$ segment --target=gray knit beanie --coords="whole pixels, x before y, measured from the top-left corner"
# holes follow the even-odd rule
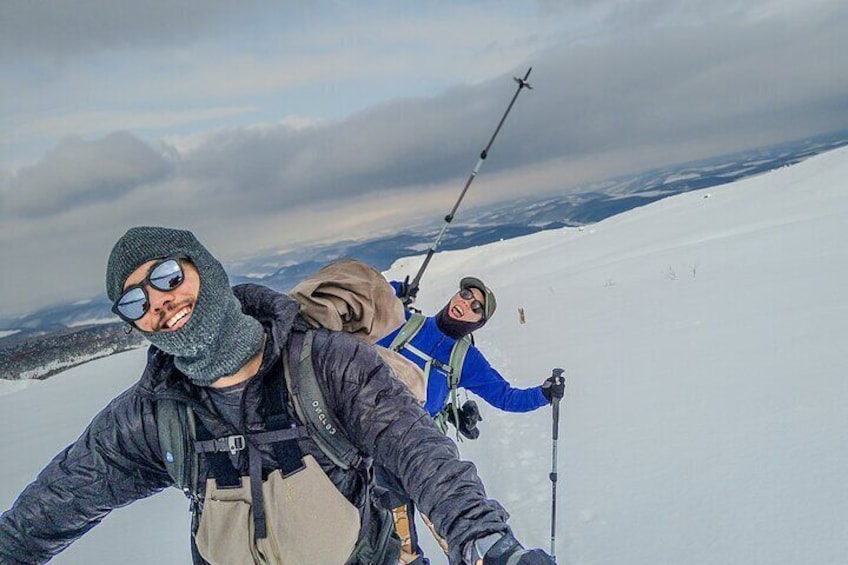
[[[190,259],[199,273],[200,289],[191,317],[185,326],[174,332],[141,332],[154,346],[174,356],[175,366],[197,386],[209,386],[221,377],[234,374],[258,352],[264,342],[264,330],[257,320],[243,313],[240,303],[233,294],[225,269],[195,237],[191,232],[161,227],[136,227],[129,230],[114,246],[109,257],[106,275],[107,296],[114,302],[120,297],[127,277],[143,263],[176,254],[184,254]]]

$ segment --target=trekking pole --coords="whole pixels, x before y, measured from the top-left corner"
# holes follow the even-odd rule
[[[552,400],[553,413],[552,436],[552,469],[549,477],[552,483],[551,535],[551,555],[556,563],[555,549],[556,527],[556,501],[557,471],[557,450],[559,419],[559,411],[560,399],[555,397]],[[564,370],[560,368],[555,368],[552,372],[552,377],[556,383],[562,382],[564,388],[565,386],[565,379],[563,376]]]
[[[478,160],[463,188],[458,199],[449,213],[444,219],[445,223],[433,244],[429,249],[425,259],[411,283],[407,285],[407,289],[402,299],[406,306],[412,303],[422,277],[437,248],[445,234],[469,188],[486,158],[493,143],[521,91],[525,88],[533,89],[527,80],[532,70],[530,66],[523,78],[514,77],[514,81],[518,83],[518,87],[514,95],[488,143],[482,151]]]

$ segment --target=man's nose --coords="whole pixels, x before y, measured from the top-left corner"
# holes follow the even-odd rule
[[[152,287],[153,286],[148,286],[147,291],[150,302],[150,307],[151,311],[158,312],[162,310],[167,309],[174,299],[173,291],[162,291]]]

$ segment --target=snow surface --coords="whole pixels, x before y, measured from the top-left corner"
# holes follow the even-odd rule
[[[845,564],[848,558],[848,364],[839,344],[848,341],[848,312],[843,289],[848,276],[848,206],[843,183],[848,174],[848,147],[758,177],[665,199],[579,230],[568,228],[436,255],[425,275],[417,306],[433,313],[449,298],[462,274],[481,276],[498,293],[498,314],[477,336],[478,347],[517,386],[535,386],[559,366],[567,369],[568,387],[560,421],[557,554],[560,564]],[[5,508],[55,453],[78,435],[93,414],[140,375],[145,353],[136,350],[77,367],[47,381],[0,395],[0,461],[0,507]],[[481,439],[459,445],[464,457],[475,460],[489,492],[510,510],[512,527],[525,545],[549,548],[551,508],[551,408],[528,414],[506,414],[484,405]],[[182,495],[174,489],[116,512],[52,563],[188,564],[188,511]],[[415,272],[421,258],[399,260],[388,273],[396,279]],[[443,562],[431,542],[425,542],[435,563]],[[526,324],[519,323],[518,308],[524,308]]]

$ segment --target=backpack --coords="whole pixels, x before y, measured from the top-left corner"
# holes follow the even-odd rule
[[[299,420],[305,424],[276,430],[270,425],[275,413],[285,410],[284,396],[278,390],[276,396],[280,401],[270,403],[269,431],[258,434],[261,443],[273,443],[280,467],[292,471],[298,468],[298,462],[283,454],[285,445],[291,440],[308,435],[328,458],[337,466],[346,470],[353,468],[370,480],[370,462],[348,438],[328,408],[317,379],[312,361],[313,332],[296,326],[293,330],[291,345],[283,354],[284,378],[289,397]],[[240,434],[204,440],[191,406],[168,397],[156,401],[156,412],[160,446],[167,471],[176,484],[190,500],[195,512],[200,501],[197,489],[199,460],[199,452],[208,453],[213,473],[219,461],[226,458],[228,452],[234,453],[246,448],[246,438]],[[348,563],[394,563],[401,543],[395,534],[391,513],[366,504],[366,509],[362,527],[369,531],[363,532]],[[264,508],[261,499],[254,499],[256,537],[265,537]],[[295,458],[299,458],[301,452],[296,448]],[[281,457],[289,461],[280,461]]]
[[[443,434],[447,432],[449,420],[453,422],[459,431],[459,419],[457,389],[466,355],[473,342],[473,337],[468,335],[456,340],[451,350],[449,361],[446,365],[415,347],[410,343],[420,331],[427,317],[414,311],[391,343],[388,349],[398,352],[402,349],[406,349],[425,361],[424,371],[425,379],[429,379],[430,369],[434,365],[447,374],[450,393],[450,400],[434,418],[437,425]]]

